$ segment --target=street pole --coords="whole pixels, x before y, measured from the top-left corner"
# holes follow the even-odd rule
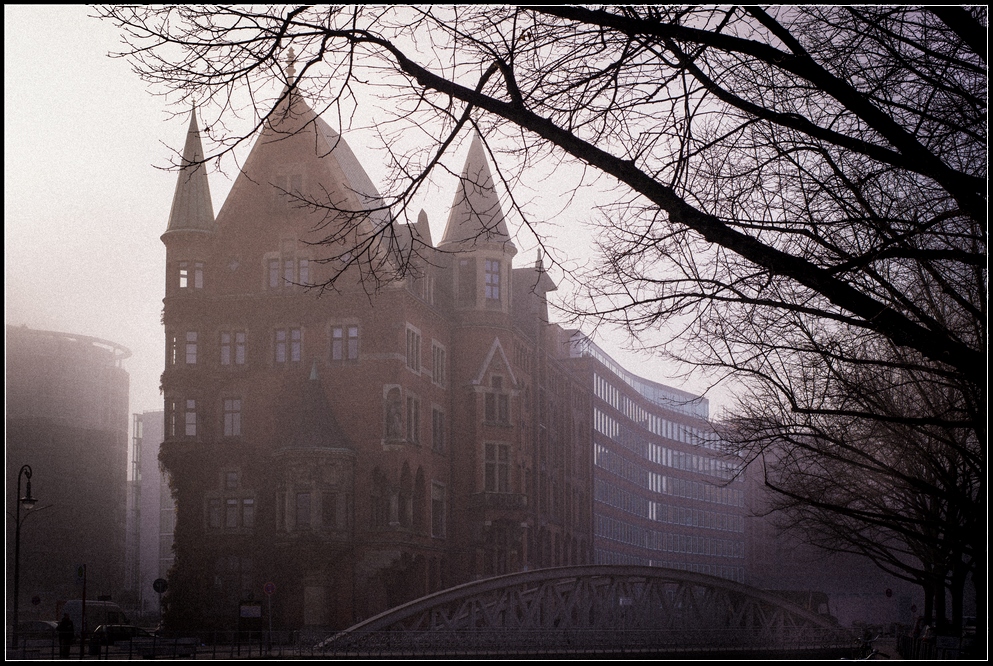
[[[81,614],[80,637],[80,659],[84,659],[84,647],[86,636],[86,565],[85,563],[81,565],[82,571],[82,595]]]
[[[13,648],[17,650],[19,635],[19,569],[21,520],[20,510],[22,503],[28,511],[35,505],[36,501],[31,494],[31,481],[32,471],[30,465],[23,465],[18,474],[15,516],[15,545],[13,598],[13,630],[12,634]],[[23,475],[27,480],[25,496],[21,497],[21,479]]]

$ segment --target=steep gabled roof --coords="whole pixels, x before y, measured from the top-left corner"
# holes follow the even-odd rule
[[[306,164],[315,165],[319,180],[310,184],[302,194],[322,206],[358,213],[351,221],[361,234],[372,234],[390,222],[391,216],[377,190],[345,140],[317,115],[299,93],[293,92],[283,99],[264,124],[220,212],[221,224],[226,225],[256,214],[251,208],[255,205],[260,187],[268,196],[270,188],[280,187],[276,181],[279,171],[292,162],[301,168]],[[295,152],[289,159],[285,153],[277,157],[285,145],[292,145]]]
[[[351,448],[346,436],[331,408],[321,381],[318,376],[315,363],[308,380],[287,391],[283,407],[285,418],[283,429],[285,436],[285,448],[300,449],[321,449],[325,448],[340,449]]]
[[[215,231],[216,227],[205,164],[203,163],[204,155],[196,118],[195,109],[192,114],[182,157],[181,167],[169,217],[167,232],[183,230]]]
[[[330,157],[336,160],[341,170],[345,176],[346,182],[341,184],[348,190],[356,195],[364,209],[384,208],[384,203],[377,189],[343,137],[332,129],[322,118],[311,111],[314,117],[316,127],[326,142]],[[390,216],[387,210],[383,209],[370,213],[370,218],[377,229],[389,223]]]
[[[452,206],[444,235],[438,247],[455,244],[468,249],[475,244],[491,242],[502,243],[511,243],[509,232],[489,168],[481,138],[477,132],[473,138]]]

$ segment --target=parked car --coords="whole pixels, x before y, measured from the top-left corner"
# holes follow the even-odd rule
[[[97,627],[92,635],[91,640],[97,642],[102,645],[112,645],[119,641],[127,641],[136,638],[152,638],[153,634],[142,628],[133,625],[111,624],[105,624]]]
[[[56,635],[57,622],[51,621],[34,620],[19,623],[18,628],[18,633],[21,640],[35,640],[42,639],[47,640],[54,639]]]

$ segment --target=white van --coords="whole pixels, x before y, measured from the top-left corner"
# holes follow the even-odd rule
[[[87,599],[85,607],[86,613],[86,629],[89,634],[102,624],[131,624],[126,615],[119,605],[113,602],[91,600]],[[80,636],[82,625],[83,600],[69,600],[64,602],[57,616],[57,620],[61,621],[62,616],[67,613],[72,621],[76,638]]]

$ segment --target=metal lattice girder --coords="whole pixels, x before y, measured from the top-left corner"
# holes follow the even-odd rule
[[[522,648],[562,651],[613,651],[714,648],[777,647],[821,641],[849,641],[829,620],[767,592],[721,578],[658,567],[589,565],[546,569],[495,577],[451,588],[402,605],[359,624],[323,642],[322,649],[379,649],[388,644],[391,649],[441,653],[454,648],[484,652],[524,641]]]

